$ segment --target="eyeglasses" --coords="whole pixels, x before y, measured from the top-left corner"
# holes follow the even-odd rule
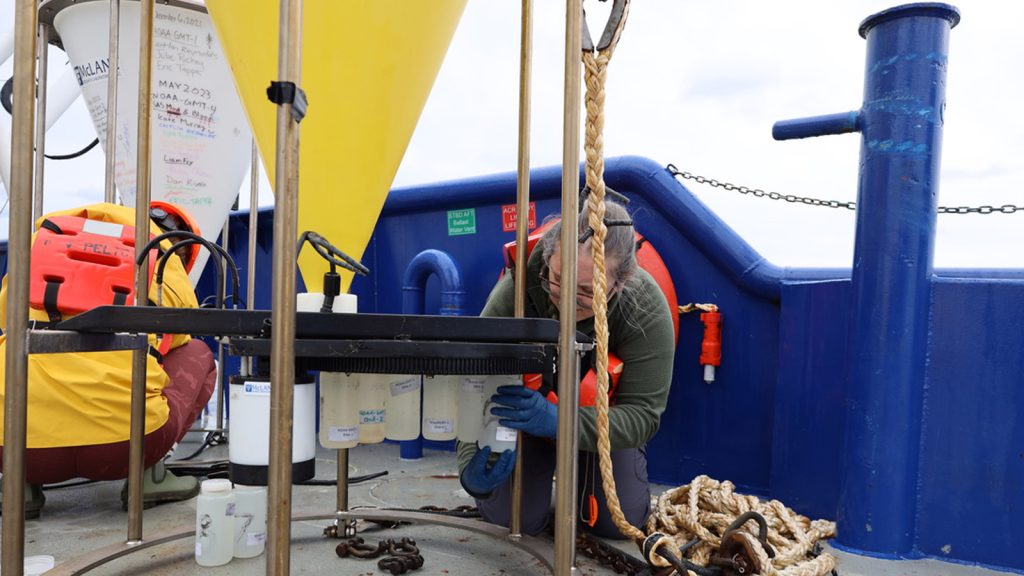
[[[541,271],[540,278],[540,284],[542,289],[548,294],[557,298],[560,296],[560,283],[550,278],[550,269],[545,266]],[[593,294],[588,292],[577,291],[576,296],[576,304],[579,309],[588,309],[592,308],[594,300]]]

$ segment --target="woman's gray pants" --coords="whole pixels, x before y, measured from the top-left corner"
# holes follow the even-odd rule
[[[523,453],[523,495],[521,507],[521,528],[524,533],[534,535],[543,531],[548,524],[551,514],[552,486],[556,462],[555,443],[523,433],[522,449]],[[629,448],[611,452],[616,489],[624,515],[631,524],[642,528],[650,512],[650,489],[647,477],[647,466],[645,448]],[[596,535],[607,538],[624,538],[612,521],[600,477],[599,460],[596,453],[580,451],[578,456],[577,507],[582,529]],[[486,500],[477,500],[477,504],[483,518],[488,522],[504,526],[509,526],[511,494],[511,480],[499,487]],[[597,499],[597,518],[592,528],[588,525],[591,494]]]

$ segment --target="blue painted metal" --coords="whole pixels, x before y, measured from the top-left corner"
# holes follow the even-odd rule
[[[440,305],[439,316],[459,316],[464,314],[465,289],[458,264],[450,255],[440,250],[428,249],[416,255],[406,269],[402,285],[402,313],[407,314],[424,314],[426,287],[429,279],[435,276],[440,282]],[[415,440],[400,442],[400,457],[405,460],[417,460],[422,458],[424,441],[422,435]]]
[[[904,555],[913,551],[925,369],[928,347],[932,268],[945,93],[946,61],[950,29],[959,21],[958,9],[942,3],[923,3],[892,8],[865,19],[859,30],[868,43],[864,102],[854,124],[862,133],[855,253],[852,274],[852,372],[847,392],[845,440],[840,468],[838,523],[840,544],[875,553]],[[775,136],[801,137],[836,133],[846,114],[776,123]]]
[[[905,554],[913,551],[923,393],[925,385],[933,257],[949,32],[960,16],[954,7],[930,4],[894,8],[867,19],[859,29],[868,42],[864,104],[862,111],[862,138],[855,251],[852,277],[853,317],[852,368],[837,520],[840,544],[876,553]]]
[[[786,140],[856,132],[860,130],[859,119],[859,110],[849,112],[776,122],[773,127],[772,134],[774,139],[782,141]]]

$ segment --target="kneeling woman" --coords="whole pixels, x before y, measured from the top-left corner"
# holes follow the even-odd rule
[[[672,319],[666,299],[654,279],[637,265],[635,232],[632,226],[609,226],[605,245],[608,300],[609,352],[621,359],[623,367],[609,412],[611,453],[617,489],[625,517],[634,525],[643,525],[649,513],[650,491],[646,473],[646,442],[656,433],[669,393],[675,344]],[[556,407],[537,391],[523,386],[502,386],[492,400],[502,406],[491,409],[502,425],[523,431],[523,475],[522,530],[530,535],[542,531],[548,522],[551,499],[551,485],[555,467]],[[578,246],[578,286],[562,287],[560,276],[562,248],[559,244],[560,228],[557,224],[545,233],[529,258],[526,268],[527,317],[559,318],[558,306],[561,289],[576,290],[577,330],[592,336],[594,331],[592,290],[593,264],[590,239]],[[457,451],[463,487],[474,497],[485,520],[507,526],[509,521],[511,490],[508,480],[514,465],[512,450],[496,458],[473,444],[460,444]],[[585,529],[604,537],[621,537],[610,517],[597,466],[595,408],[583,406],[580,411],[578,490]],[[487,316],[514,316],[514,280],[508,273],[493,289],[481,315]],[[630,222],[624,206],[608,201],[605,221]],[[581,238],[586,237],[588,212],[585,207],[577,221]],[[592,367],[581,365],[581,373]]]
[[[132,367],[132,351],[34,354],[28,357],[25,517],[37,517],[45,501],[40,486],[80,477],[95,480],[114,480],[127,478]],[[217,374],[209,346],[186,335],[172,335],[161,341],[151,333],[145,395],[144,504],[192,498],[199,490],[196,478],[179,478],[166,471],[162,462],[174,445],[181,440],[211,396]],[[72,229],[96,232],[99,241],[117,242],[111,234],[134,236],[135,209],[111,204],[100,204],[48,214],[39,220],[50,242],[37,245],[44,232],[40,231],[33,240],[33,278],[48,260],[57,270],[66,265],[68,283],[47,290],[47,303],[29,307],[30,325],[68,317],[65,304],[72,298],[79,310],[83,297],[96,294],[94,306],[111,303],[102,290],[103,281],[71,282],[73,267],[87,257],[70,252]],[[159,306],[194,309],[199,306],[185,267],[194,263],[194,252],[183,248],[166,263]],[[171,228],[198,232],[188,215],[170,204],[151,209],[153,237]],[[0,326],[6,326],[7,278],[0,293]],[[0,336],[0,383],[4,376],[5,338]],[[156,284],[150,284],[150,299],[156,299]],[[121,252],[134,255],[134,247]],[[127,494],[122,491],[122,502],[126,504]]]

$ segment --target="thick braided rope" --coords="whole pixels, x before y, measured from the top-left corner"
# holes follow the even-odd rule
[[[623,534],[637,540],[645,538],[644,532],[630,524],[623,514],[615,486],[610,455],[608,404],[608,371],[607,279],[604,246],[607,230],[605,223],[605,196],[603,142],[605,87],[608,66],[628,14],[628,2],[609,46],[597,52],[584,52],[586,121],[585,141],[586,163],[586,185],[590,192],[587,198],[589,205],[589,224],[593,232],[591,247],[593,259],[593,309],[595,316],[595,350],[597,383],[596,406],[597,444],[600,470],[609,510],[614,523]]]
[[[659,531],[669,536],[675,549],[695,538],[701,541],[688,550],[689,559],[694,563],[707,565],[711,555],[721,544],[721,536],[737,516],[749,511],[756,511],[764,517],[768,525],[767,540],[776,552],[775,558],[769,559],[766,552],[758,545],[752,547],[758,554],[761,565],[766,567],[761,576],[822,576],[829,573],[835,566],[835,558],[827,553],[813,557],[812,551],[817,542],[835,536],[835,523],[822,520],[811,520],[792,511],[776,500],[764,501],[749,495],[736,494],[734,485],[729,481],[719,482],[705,476],[698,476],[691,484],[666,491],[659,497],[646,527],[648,532]],[[756,541],[757,525],[749,521],[742,529]]]

